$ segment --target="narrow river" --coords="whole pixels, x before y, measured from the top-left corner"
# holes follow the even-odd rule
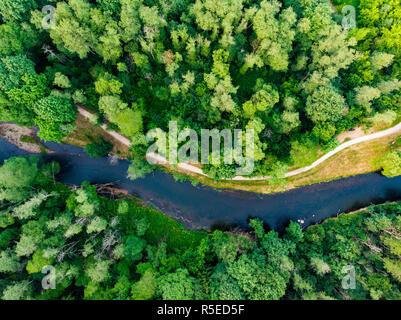
[[[171,175],[162,172],[156,171],[145,178],[134,181],[127,179],[128,161],[120,160],[114,165],[110,164],[109,159],[90,159],[82,148],[70,145],[51,143],[46,143],[48,147],[54,150],[55,154],[40,156],[47,160],[56,160],[61,164],[62,170],[57,179],[64,183],[79,185],[84,181],[88,181],[92,183],[107,183],[112,182],[119,188],[127,190],[131,194],[136,195],[171,217],[183,223],[185,227],[190,229],[209,228],[222,225],[238,225],[244,228],[249,217],[258,217],[274,230],[281,231],[288,224],[289,220],[304,220],[303,226],[306,227],[343,212],[347,212],[364,207],[370,204],[375,204],[401,199],[401,176],[394,178],[388,178],[376,173],[366,174],[324,183],[303,187],[286,192],[269,195],[261,195],[247,192],[226,190],[218,190],[205,186],[199,185],[195,187],[189,182],[176,182]],[[29,154],[0,138],[0,163],[11,157]]]

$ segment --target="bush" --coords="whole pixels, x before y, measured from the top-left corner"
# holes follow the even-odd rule
[[[85,150],[91,158],[101,158],[106,156],[112,150],[113,146],[102,138],[100,138],[102,139],[98,142],[93,143],[86,146]]]
[[[383,169],[382,174],[388,177],[394,177],[400,175],[401,175],[401,152],[397,151],[391,151],[380,160],[380,164],[382,168]]]

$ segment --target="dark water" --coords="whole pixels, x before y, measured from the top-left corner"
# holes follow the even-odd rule
[[[289,220],[304,220],[305,227],[341,213],[364,207],[372,203],[376,204],[401,199],[401,177],[387,178],[375,173],[361,175],[325,183],[308,186],[286,192],[269,195],[261,195],[253,193],[237,191],[223,191],[200,185],[195,187],[189,182],[176,182],[171,175],[157,171],[143,179],[132,181],[126,178],[128,165],[127,161],[119,160],[117,165],[111,165],[108,159],[90,159],[82,149],[75,146],[52,143],[47,143],[48,147],[56,151],[56,154],[43,156],[47,160],[57,160],[62,166],[62,171],[58,178],[62,182],[70,184],[80,184],[84,181],[95,183],[104,183],[113,182],[116,186],[140,197],[162,211],[169,216],[181,222],[188,228],[194,229],[201,228],[209,228],[217,224],[234,224],[245,226],[249,217],[259,217],[272,228],[280,231],[288,224]],[[28,155],[28,154],[0,138],[0,162],[12,156]]]

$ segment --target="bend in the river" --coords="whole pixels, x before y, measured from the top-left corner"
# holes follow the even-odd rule
[[[86,154],[82,148],[70,145],[53,143],[46,143],[47,147],[53,149],[56,153],[47,155],[41,155],[46,161],[55,160],[61,163],[62,171],[57,178],[64,183],[78,185],[85,181],[93,183],[107,183],[112,182],[119,188],[124,189],[148,202],[169,216],[183,223],[185,227],[193,229],[204,228],[210,228],[216,224],[237,224],[245,227],[249,217],[258,217],[264,221],[271,227],[280,231],[288,224],[289,220],[302,221],[305,227],[341,213],[361,208],[373,203],[379,203],[401,199],[401,177],[388,178],[376,173],[360,175],[325,183],[308,186],[277,194],[265,195],[241,191],[218,190],[202,185],[194,186],[189,182],[178,182],[169,174],[157,171],[143,179],[132,181],[127,178],[128,161],[119,159],[117,164],[113,165],[108,158],[92,159]],[[19,149],[0,137],[0,161],[15,156],[29,155],[28,153]]]

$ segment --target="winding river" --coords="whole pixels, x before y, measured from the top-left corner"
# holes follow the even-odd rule
[[[285,192],[268,195],[262,195],[248,192],[227,190],[218,190],[202,185],[194,186],[189,182],[176,182],[172,176],[160,171],[156,171],[145,178],[132,181],[127,178],[128,161],[118,160],[116,164],[111,164],[108,158],[98,159],[90,159],[82,148],[70,145],[48,142],[46,146],[54,150],[55,154],[39,155],[47,161],[54,160],[60,162],[62,169],[57,179],[64,183],[78,185],[85,181],[93,183],[114,183],[116,187],[127,190],[131,194],[136,195],[171,217],[183,223],[185,227],[190,229],[211,228],[224,225],[245,227],[250,217],[259,217],[271,228],[281,232],[290,220],[303,221],[302,226],[306,227],[343,212],[347,212],[361,208],[371,204],[376,204],[401,199],[401,176],[393,178],[387,178],[377,173],[371,173],[304,187]],[[14,156],[29,155],[0,137],[0,164],[6,159]]]

